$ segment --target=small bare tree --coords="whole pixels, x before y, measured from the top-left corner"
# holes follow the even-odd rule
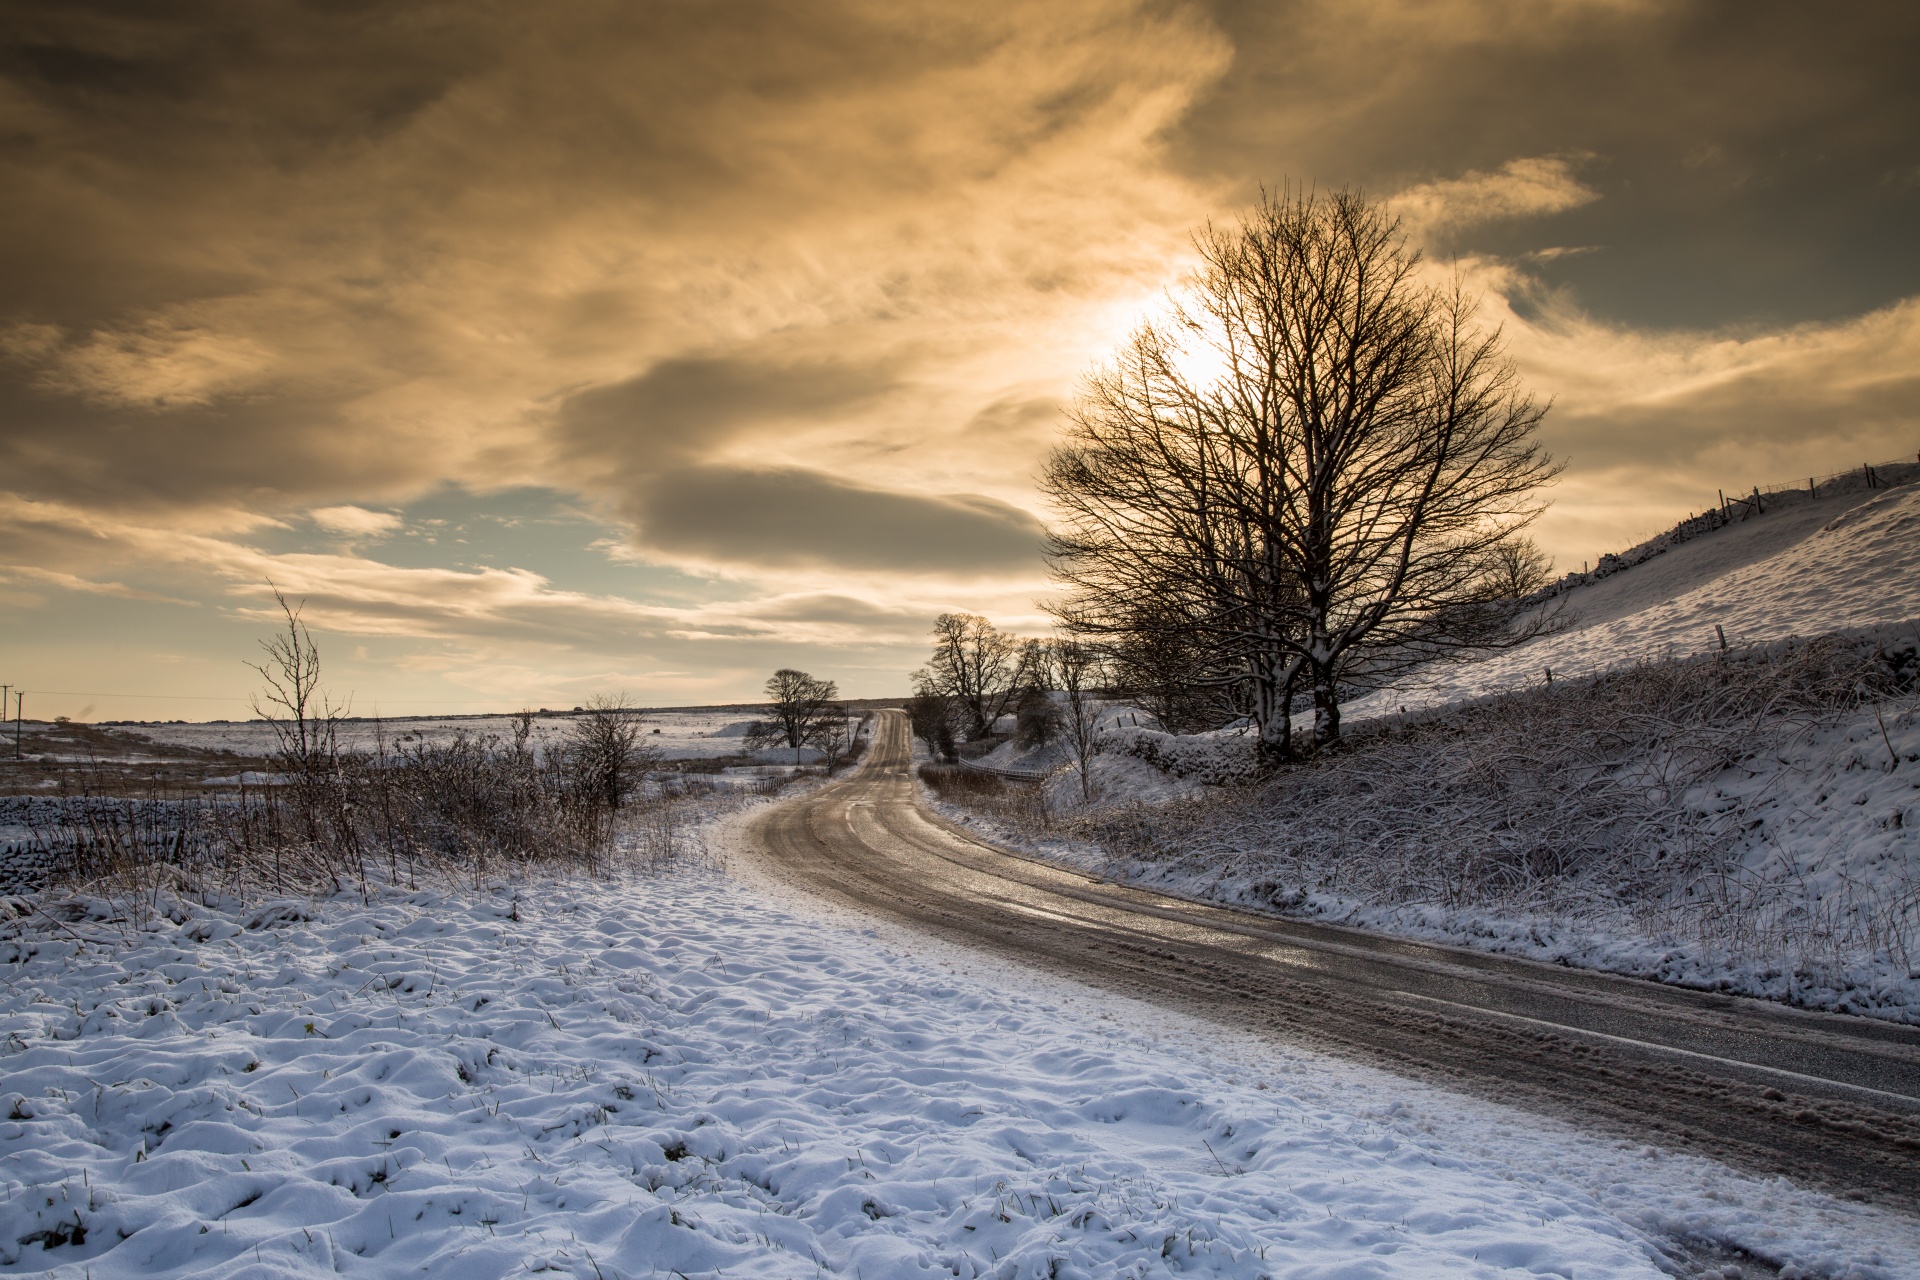
[[[956,717],[952,701],[946,695],[930,692],[921,692],[908,699],[905,707],[913,734],[926,742],[930,752],[943,761],[952,762],[956,756],[956,748],[954,722]]]
[[[816,719],[806,741],[823,754],[827,776],[831,777],[837,764],[852,752],[858,723],[836,707]]]
[[[657,764],[657,753],[644,741],[642,718],[624,696],[595,695],[570,725],[564,756],[583,796],[610,821],[638,792],[648,769]]]
[[[268,722],[274,734],[279,756],[289,771],[302,777],[330,770],[338,754],[337,723],[347,709],[335,706],[321,688],[321,662],[318,650],[301,616],[302,609],[289,603],[283,592],[268,582],[285,624],[282,632],[259,642],[266,656],[263,662],[246,664],[266,681],[266,691],[253,696],[250,706],[256,716]]]
[[[1043,661],[1032,661],[1028,669],[1029,683],[1021,694],[1016,705],[1016,743],[1027,750],[1039,750],[1054,742],[1060,735],[1062,724],[1061,712],[1048,687],[1048,665]]]
[[[347,709],[335,705],[321,687],[321,655],[297,607],[269,580],[286,629],[260,643],[266,659],[248,665],[264,679],[267,688],[250,701],[255,715],[268,722],[277,743],[273,759],[293,802],[291,806],[301,839],[316,854],[337,887],[342,875],[357,876],[365,889],[366,870],[349,788],[343,772],[337,725]]]
[[[1493,601],[1510,601],[1519,599],[1546,585],[1551,578],[1554,562],[1531,538],[1518,537],[1506,541],[1494,548],[1484,574],[1486,598]]]
[[[1064,696],[1063,733],[1071,748],[1080,783],[1083,804],[1090,799],[1090,766],[1098,747],[1098,722],[1103,703],[1095,696],[1103,664],[1098,650],[1076,638],[1056,640],[1052,646],[1052,658],[1057,681]]]

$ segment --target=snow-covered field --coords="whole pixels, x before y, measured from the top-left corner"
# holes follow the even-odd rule
[[[646,1276],[1654,1276],[1677,1238],[1740,1247],[1800,1275],[1920,1275],[1920,1228],[1901,1217],[1679,1156],[1599,1138],[1298,1050],[1282,1050],[1137,1004],[844,917],[750,878],[739,856],[733,874],[713,865],[609,883],[551,882],[180,915],[142,933],[87,919],[0,954],[4,1095],[0,1097],[0,1271],[66,1277],[564,1274],[601,1280]]]
[[[647,742],[667,760],[709,759],[740,754],[743,750],[742,736],[753,715],[750,709],[671,709],[640,712]],[[389,745],[404,737],[411,741],[444,742],[458,736],[512,738],[513,718],[506,716],[466,716],[462,717],[407,717],[376,721],[369,719],[346,720],[340,724],[341,745],[358,750],[372,750],[381,736]],[[256,756],[270,753],[277,747],[271,726],[263,720],[192,723],[127,723],[116,725],[157,742],[203,750],[226,750]],[[565,736],[574,720],[568,715],[535,716],[532,729],[536,741],[543,742]]]

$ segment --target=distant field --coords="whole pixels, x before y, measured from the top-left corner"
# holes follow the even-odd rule
[[[686,760],[709,759],[739,754],[743,749],[742,738],[757,709],[751,706],[646,711],[640,717],[650,731],[646,739],[667,759]],[[403,740],[443,742],[458,736],[511,738],[514,718],[497,715],[346,720],[340,723],[341,745],[358,750],[372,750],[382,738],[389,744]],[[103,728],[141,735],[154,743],[200,751],[227,751],[246,756],[263,756],[275,749],[272,727],[262,720],[196,723],[118,723]],[[532,727],[535,740],[543,743],[564,735],[576,717],[565,713],[536,716]]]

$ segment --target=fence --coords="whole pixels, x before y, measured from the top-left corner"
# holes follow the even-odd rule
[[[962,757],[957,757],[955,762],[963,768],[976,772],[984,773],[1019,781],[1035,782],[1044,780],[1049,775],[1050,770],[1038,767],[1005,767],[989,765]]]

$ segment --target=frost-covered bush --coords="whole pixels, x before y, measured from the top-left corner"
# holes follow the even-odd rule
[[[1253,783],[1259,771],[1252,737],[1226,734],[1176,735],[1145,728],[1127,726],[1104,730],[1099,738],[1100,751],[1133,756],[1171,775],[1214,786]]]
[[[1011,778],[955,764],[928,762],[918,766],[917,774],[939,801],[961,806],[1018,826],[1044,829],[1050,822],[1041,781]]]

